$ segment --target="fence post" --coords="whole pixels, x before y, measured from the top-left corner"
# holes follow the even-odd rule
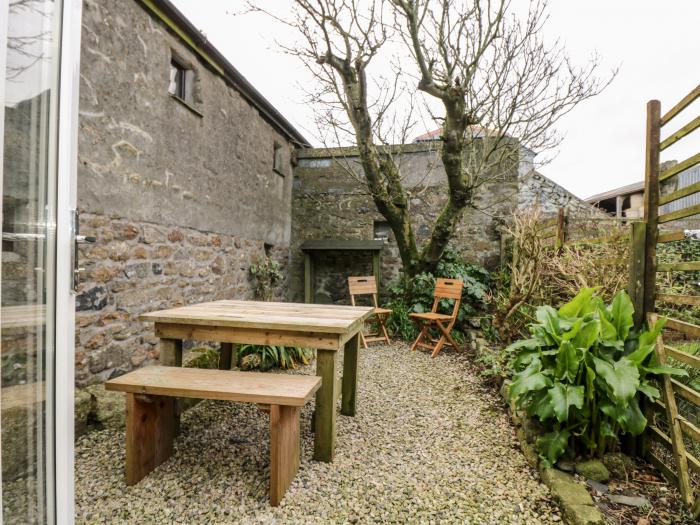
[[[565,208],[559,207],[557,215],[556,248],[556,252],[559,254],[562,250],[566,241],[566,234],[567,218],[565,214]]]
[[[631,224],[630,242],[629,281],[628,293],[634,306],[634,327],[637,329],[641,328],[644,322],[644,298],[645,270],[646,223],[642,222],[636,222]]]
[[[647,105],[646,148],[645,171],[644,214],[646,225],[644,258],[645,256],[643,294],[644,299],[643,308],[644,314],[655,312],[656,278],[656,247],[658,239],[658,212],[659,190],[660,146],[661,108],[659,100],[650,100]]]

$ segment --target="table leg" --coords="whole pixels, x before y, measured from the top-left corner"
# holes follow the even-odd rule
[[[270,421],[270,505],[278,506],[286,491],[296,474],[300,460],[300,408],[292,406],[269,405]]]
[[[169,458],[173,452],[173,442],[175,430],[175,398],[163,396],[145,396],[127,393],[126,398],[127,407],[126,412],[126,479],[127,485],[134,485],[155,468]]]
[[[330,462],[333,458],[335,445],[336,431],[336,404],[338,393],[336,377],[337,363],[337,351],[318,349],[317,354],[317,375],[322,378],[322,385],[316,393],[315,420],[315,436],[314,459],[318,461]]]
[[[232,367],[233,343],[220,343],[220,348],[219,369],[224,370],[230,370]]]
[[[356,334],[345,343],[344,350],[342,385],[342,397],[341,414],[349,416],[355,416],[356,412],[357,380],[357,375],[359,351],[359,334]]]
[[[160,338],[160,355],[159,360],[161,365],[166,366],[176,366],[181,367],[182,363],[183,345],[181,340],[173,339],[168,339]]]

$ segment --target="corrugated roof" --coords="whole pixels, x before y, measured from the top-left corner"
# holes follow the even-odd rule
[[[190,47],[237,90],[251,105],[257,109],[264,118],[292,141],[301,147],[310,147],[309,141],[267,100],[227,59],[219,50],[208,41],[205,35],[168,0],[140,0],[141,4],[159,18],[184,40]],[[185,34],[180,34],[179,30]]]
[[[616,188],[608,191],[591,196],[585,199],[586,202],[593,203],[619,196],[627,195],[644,191],[644,181],[640,181],[635,183]]]

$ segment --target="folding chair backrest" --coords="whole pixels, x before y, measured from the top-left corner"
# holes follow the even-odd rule
[[[452,315],[452,317],[456,316],[461,302],[463,283],[461,280],[453,279],[437,278],[434,296],[434,302],[432,311],[436,313],[441,298],[442,299],[455,299]]]
[[[374,276],[361,276],[357,277],[348,277],[348,284],[352,307],[355,306],[355,296],[360,295],[372,295],[372,300],[375,307],[378,307],[377,298],[377,290],[376,281]]]

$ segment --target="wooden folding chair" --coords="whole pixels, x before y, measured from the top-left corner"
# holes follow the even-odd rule
[[[361,277],[348,277],[348,284],[352,306],[356,306],[355,296],[362,295],[372,295],[372,304],[374,308],[373,315],[370,319],[370,322],[374,321],[377,325],[377,330],[373,333],[364,333],[364,330],[360,332],[360,337],[364,348],[368,348],[368,342],[382,341],[390,345],[390,339],[385,324],[387,318],[392,313],[392,309],[381,308],[378,306],[376,281],[374,276]]]
[[[450,333],[456,321],[461,301],[463,282],[459,280],[438,278],[436,284],[434,295],[434,302],[430,313],[411,313],[410,317],[419,325],[420,333],[410,349],[414,351],[418,346],[431,350],[433,358],[438,354],[446,342],[454,348],[458,348]],[[441,299],[454,299],[454,306],[450,315],[437,312]],[[438,330],[439,339],[433,339],[430,335],[430,327]]]

